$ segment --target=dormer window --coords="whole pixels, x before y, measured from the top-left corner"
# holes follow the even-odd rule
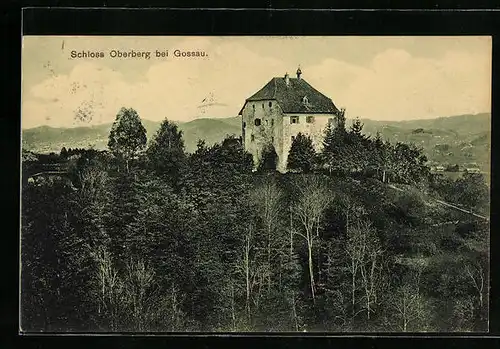
[[[302,98],[302,102],[304,105],[308,105],[309,104],[307,96],[305,96]]]

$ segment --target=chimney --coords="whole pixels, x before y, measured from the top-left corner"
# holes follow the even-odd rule
[[[297,75],[297,79],[299,80],[301,79],[301,75],[302,73],[300,68],[300,64],[299,66],[296,73]]]
[[[285,80],[286,87],[287,85],[288,87],[290,82],[288,73],[286,73],[284,78]]]

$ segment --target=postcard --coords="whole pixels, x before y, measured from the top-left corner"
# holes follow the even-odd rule
[[[491,100],[492,40],[487,36],[24,36],[22,46],[22,147],[20,285],[20,332],[25,333],[305,333],[353,333],[488,332],[489,316]]]

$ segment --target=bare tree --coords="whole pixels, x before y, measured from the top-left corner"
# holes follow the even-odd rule
[[[482,309],[483,305],[483,297],[484,287],[485,281],[483,268],[479,262],[469,262],[465,264],[465,271],[469,281],[472,286],[477,292],[479,303],[479,308]]]
[[[98,313],[105,316],[109,321],[111,331],[116,331],[118,328],[120,311],[120,307],[122,303],[123,283],[118,274],[118,270],[114,266],[109,252],[105,247],[101,246],[94,251],[91,251],[91,255],[94,259],[96,266],[95,280],[98,289],[96,293],[98,297]]]
[[[145,321],[150,328],[154,328],[160,331],[165,331],[166,329],[170,331],[176,331],[185,329],[186,322],[184,313],[182,310],[181,305],[184,298],[177,286],[173,282],[169,287],[165,287],[163,293],[159,293],[160,288],[154,288],[155,292],[152,293],[149,299],[147,308],[146,309],[146,314]]]
[[[273,179],[267,179],[260,185],[255,188],[251,194],[251,198],[256,207],[260,217],[263,223],[266,236],[266,243],[267,277],[267,290],[270,291],[272,282],[272,270],[273,250],[279,250],[277,245],[282,246],[281,237],[277,232],[279,225],[279,221],[283,211],[282,199],[283,197],[283,192]]]
[[[80,207],[80,216],[87,221],[92,223],[92,227],[88,231],[87,241],[90,246],[94,246],[101,243],[106,243],[107,237],[104,220],[109,199],[109,194],[107,190],[107,186],[109,181],[109,177],[106,171],[95,165],[91,165],[82,170],[78,175],[79,180],[81,185],[78,191],[78,196],[77,203]]]
[[[356,307],[356,301],[357,279],[360,267],[362,263],[364,254],[363,247],[363,239],[362,235],[358,229],[352,229],[350,228],[347,232],[347,239],[345,247],[345,251],[348,257],[347,262],[348,263],[347,268],[349,272],[351,279],[351,314],[354,319]]]
[[[155,286],[154,281],[155,273],[153,269],[147,266],[142,259],[135,260],[131,259],[126,265],[126,275],[124,285],[124,296],[126,297],[126,301],[131,307],[131,313],[134,324],[135,330],[139,331],[143,331],[149,314],[148,304],[155,295]]]
[[[257,284],[259,271],[254,255],[255,251],[254,240],[254,226],[249,226],[245,235],[240,258],[236,262],[235,269],[236,267],[236,274],[243,275],[245,282],[245,307],[246,317],[249,324],[251,323],[251,302],[254,289]]]
[[[308,263],[310,280],[311,296],[314,303],[315,301],[315,284],[313,258],[313,248],[315,240],[320,238],[319,233],[319,228],[322,216],[332,199],[332,195],[326,184],[315,176],[302,175],[296,184],[299,193],[299,197],[293,208],[293,211],[298,219],[302,229],[303,233],[296,231],[294,233],[303,238],[306,244],[308,255]]]
[[[391,307],[394,311],[393,318],[398,326],[403,332],[407,332],[409,330],[421,330],[425,329],[425,324],[428,319],[427,316],[427,306],[424,297],[419,293],[419,289],[414,285],[406,283],[396,289],[396,290],[390,298]]]
[[[360,268],[361,280],[364,292],[365,308],[366,310],[367,320],[370,320],[370,315],[372,311],[372,307],[377,301],[377,289],[378,283],[381,279],[380,270],[381,272],[381,259],[383,252],[380,242],[374,230],[368,222],[364,221],[354,230],[361,235],[359,240],[357,241],[361,243],[361,252]]]
[[[429,319],[430,305],[420,291],[421,276],[426,264],[422,261],[416,261],[412,264],[410,272],[403,276],[402,283],[392,292],[390,292],[388,298],[389,306],[394,312],[391,316],[392,322],[394,322],[398,328],[404,332],[411,331],[425,331],[429,326]]]

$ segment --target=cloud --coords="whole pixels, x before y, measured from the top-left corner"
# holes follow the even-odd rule
[[[347,109],[347,114],[351,117],[357,116],[383,120],[399,120],[443,116],[490,111],[491,77],[491,56],[489,52],[468,53],[464,52],[449,52],[442,57],[435,59],[414,57],[404,50],[389,49],[375,56],[368,67],[361,67],[330,59],[325,60],[319,65],[310,69],[310,82],[332,98],[336,104]]]
[[[112,65],[104,66],[97,61],[77,63],[67,75],[57,75],[46,79],[23,93],[22,115],[22,127],[27,128],[46,124],[56,127],[112,122],[121,107],[133,107],[143,119],[161,120],[167,117],[172,120],[186,121],[199,117],[224,117],[236,115],[247,98],[258,90],[274,76],[281,76],[288,71],[292,76],[296,68],[286,64],[284,60],[259,55],[253,51],[251,45],[225,41],[216,42],[208,38],[194,37],[185,39],[169,50],[170,58],[159,60],[151,59],[149,69],[136,82],[126,78],[126,66],[118,71],[113,70]],[[377,119],[396,120],[481,112],[490,110],[491,60],[490,52],[465,52],[451,51],[439,58],[432,59],[413,56],[403,50],[390,49],[377,54],[367,66],[361,66],[329,58],[314,66],[302,67],[304,78],[316,88],[333,99],[337,106],[346,108],[348,116],[359,116]],[[209,57],[185,59],[172,57],[174,48],[182,50],[205,50]],[[216,102],[213,106],[199,107],[207,96],[213,96]]]
[[[153,62],[141,81],[131,82],[127,81],[122,74],[95,62],[82,62],[76,65],[68,75],[61,75],[49,78],[34,86],[23,99],[23,110],[22,127],[27,128],[45,124],[56,127],[61,127],[93,123],[112,122],[121,106],[135,108],[143,119],[161,120],[167,117],[172,120],[186,121],[198,117],[219,117],[236,116],[245,99],[266,82],[278,71],[284,71],[283,63],[279,60],[259,56],[243,45],[226,43],[215,46],[208,40],[193,37],[175,46],[179,50],[206,50],[208,57],[185,59],[172,57],[172,49],[168,59],[157,63]],[[210,94],[214,96],[219,104],[206,108],[199,108],[201,101]]]

